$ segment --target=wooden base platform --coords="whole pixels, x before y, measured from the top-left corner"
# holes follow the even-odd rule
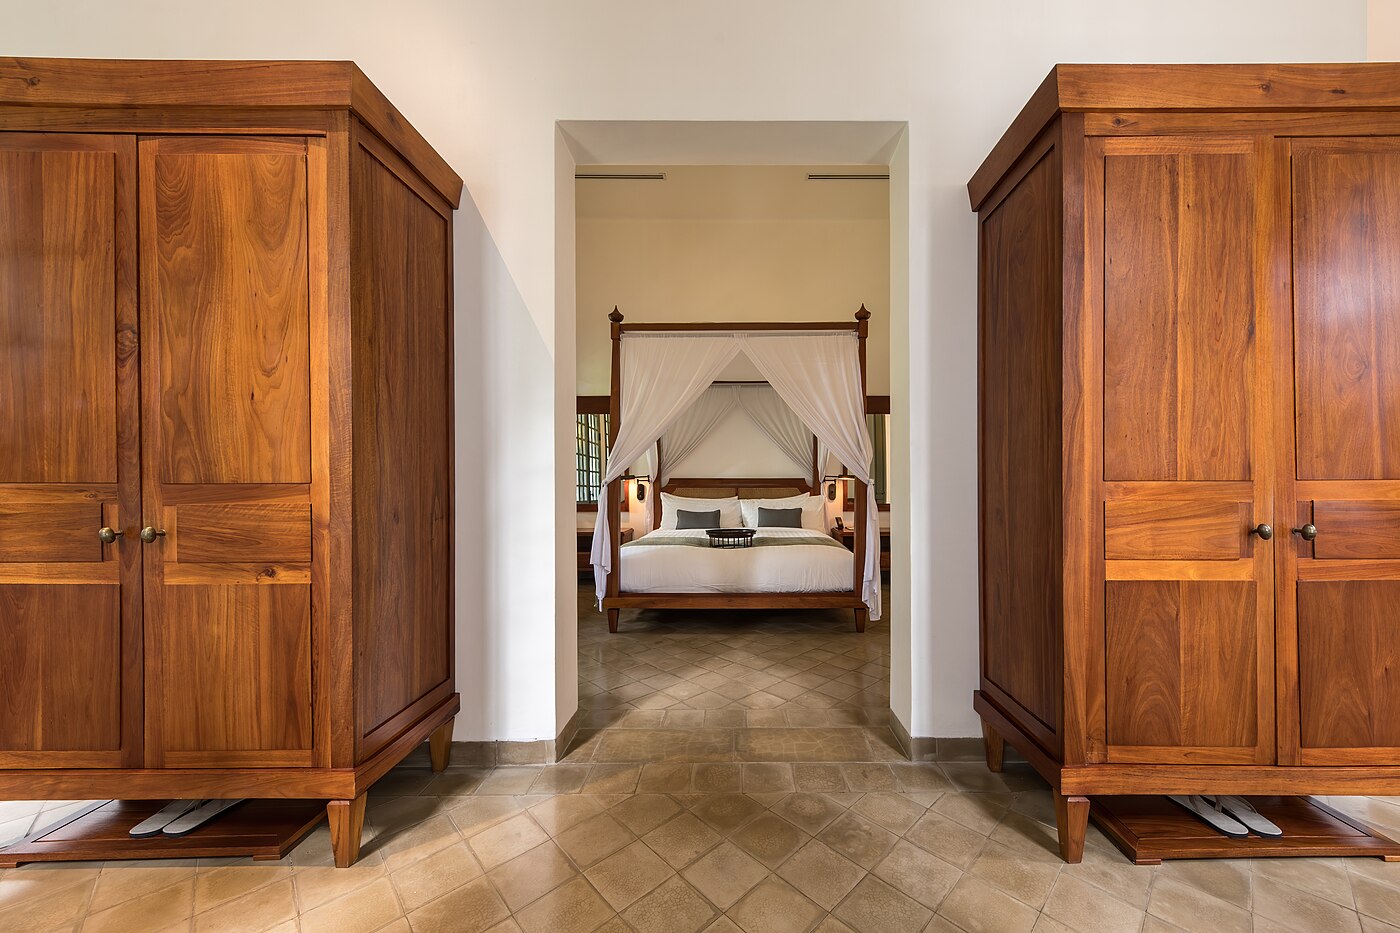
[[[161,809],[166,800],[110,801],[95,803],[40,829],[26,838],[0,850],[0,868],[10,868],[29,862],[52,861],[249,856],[262,861],[284,858],[326,815],[326,801],[312,800],[257,799],[245,801],[187,835],[176,838],[159,835],[138,839],[128,836],[129,829]]]
[[[1218,833],[1183,808],[1161,796],[1093,796],[1090,817],[1126,855],[1138,865],[1159,865],[1163,860],[1178,859],[1288,857],[1378,857],[1388,861],[1400,861],[1400,844],[1359,822],[1308,796],[1250,797],[1256,808],[1285,832],[1278,840],[1254,836],[1236,839]]]

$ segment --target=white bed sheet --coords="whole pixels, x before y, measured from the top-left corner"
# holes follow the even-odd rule
[[[620,550],[622,593],[800,593],[849,592],[853,585],[853,553],[845,548],[818,545],[734,548],[693,547],[674,545],[646,546],[649,540],[682,537],[705,541],[707,537],[705,530],[655,530]],[[765,528],[759,533],[775,537],[832,539],[820,532],[794,528]]]

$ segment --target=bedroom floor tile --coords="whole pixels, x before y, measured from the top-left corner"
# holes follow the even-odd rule
[[[628,705],[660,693],[697,696],[734,679],[777,697],[791,684],[793,702],[767,711],[722,707],[710,720],[743,725],[708,727],[704,710],[678,706],[659,714],[629,705],[586,713],[584,737],[559,765],[455,768],[435,778],[418,752],[374,786],[361,860],[352,869],[334,869],[324,826],[279,863],[224,858],[163,867],[135,862],[27,866],[0,872],[0,931],[130,928],[319,930],[436,931],[713,931],[727,933],[1037,930],[1389,930],[1400,927],[1400,866],[1372,859],[1169,863],[1159,868],[1135,867],[1094,833],[1080,866],[1064,866],[1050,849],[1052,811],[1047,785],[1021,765],[991,776],[969,746],[962,761],[908,762],[893,757],[883,708],[860,706],[887,689],[887,628],[856,636],[844,615],[781,616],[731,623],[678,612],[667,618],[624,618],[623,631],[610,639],[601,620],[582,617],[580,670],[586,696],[629,694]],[[1400,825],[1400,799],[1328,798],[1328,804],[1379,824]],[[72,803],[0,803],[0,824],[52,820]],[[796,682],[796,678],[861,688],[852,704]],[[809,697],[824,697],[838,705],[805,707]]]

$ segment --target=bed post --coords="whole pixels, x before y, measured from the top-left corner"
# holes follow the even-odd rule
[[[610,530],[609,546],[611,557],[611,572],[608,577],[605,598],[616,597],[620,592],[620,577],[621,573],[620,546],[622,531],[620,523],[622,480],[615,480],[608,485],[606,507]],[[612,348],[608,443],[609,463],[614,441],[620,430],[620,344],[623,316],[616,305],[608,317],[611,324]],[[607,608],[609,633],[617,633],[621,611],[616,608]]]
[[[867,527],[868,514],[867,505],[867,487],[864,482],[856,481],[855,486],[854,580],[853,587],[857,599],[863,595],[864,572],[867,550],[869,546]],[[860,374],[862,415],[866,413],[868,393],[867,376],[866,344],[870,314],[863,303],[855,315]],[[868,616],[868,608],[862,607],[855,610],[855,624],[858,632],[864,632]]]

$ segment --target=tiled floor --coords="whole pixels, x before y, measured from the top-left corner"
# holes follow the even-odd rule
[[[615,639],[596,638],[595,619],[585,618],[581,664],[593,703],[588,734],[563,763],[548,767],[455,768],[434,776],[421,753],[390,774],[371,792],[362,860],[351,869],[334,870],[324,827],[280,863],[221,860],[28,866],[0,873],[0,930],[458,931],[724,933],[956,931],[1351,931],[1365,933],[1400,930],[1400,867],[1369,859],[1175,862],[1156,869],[1133,867],[1092,827],[1083,864],[1066,867],[1056,855],[1050,798],[1043,782],[1020,763],[995,776],[976,759],[918,764],[897,760],[872,711],[887,672],[887,639],[878,628],[857,637],[834,618],[736,624],[695,618],[628,624]],[[1336,797],[1329,802],[1400,834],[1400,802]],[[39,805],[0,803],[0,837],[21,834],[35,820]],[[782,699],[776,706],[752,706],[720,689],[736,682]],[[726,700],[714,707],[693,704],[706,690]],[[820,689],[832,683],[856,688],[842,697]],[[852,670],[875,682],[842,680]]]

